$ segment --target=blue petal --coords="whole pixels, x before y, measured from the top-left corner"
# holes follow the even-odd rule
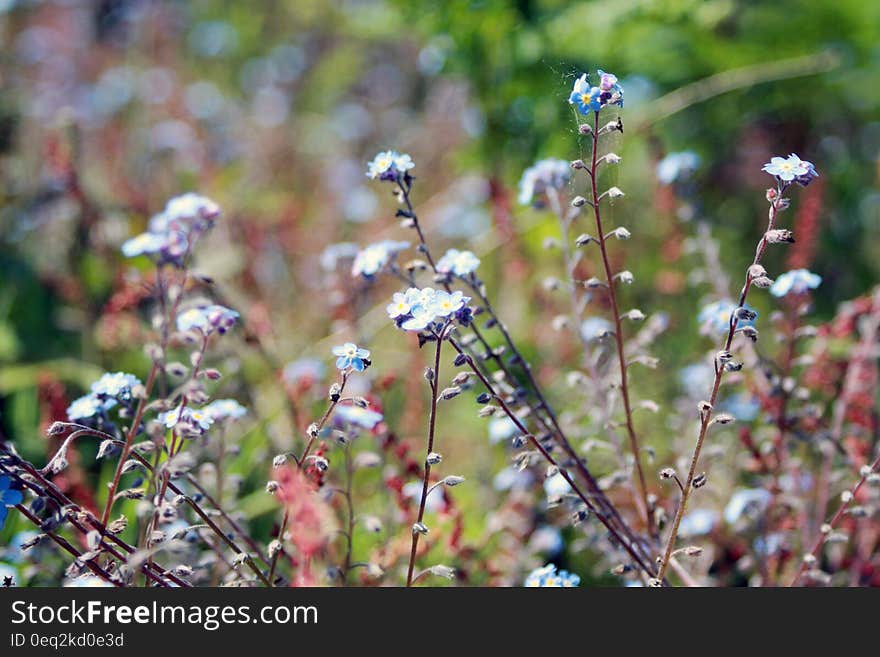
[[[359,358],[354,358],[356,359],[352,359],[351,366],[357,371],[364,371],[365,367],[363,360]]]
[[[0,497],[5,504],[13,505],[20,504],[23,499],[23,495],[21,491],[17,490],[10,490],[3,491],[3,493]]]
[[[345,356],[340,356],[336,362],[336,367],[341,370],[346,369],[349,365],[349,358]]]
[[[9,487],[11,482],[9,477],[5,476],[0,476],[0,492],[7,490]]]
[[[2,529],[5,523],[8,513],[8,509],[4,506],[0,505],[0,529]]]

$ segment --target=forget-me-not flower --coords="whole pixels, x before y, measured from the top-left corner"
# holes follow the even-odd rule
[[[340,406],[335,410],[335,418],[341,421],[370,430],[374,429],[383,419],[383,415],[376,411],[358,406]]]
[[[770,288],[770,293],[777,297],[783,297],[789,294],[802,294],[811,289],[815,289],[822,283],[822,277],[813,273],[806,269],[797,269],[786,272],[778,277]]]
[[[414,163],[410,155],[399,153],[393,150],[388,150],[376,154],[372,161],[368,163],[368,170],[366,174],[370,179],[389,180],[393,181],[397,179],[399,175],[404,174],[414,167]]]
[[[404,241],[385,240],[369,245],[357,253],[354,259],[351,272],[353,277],[363,276],[368,279],[372,278],[386,267],[397,254],[410,246],[409,242]]]
[[[348,342],[343,345],[334,347],[331,352],[337,356],[336,367],[340,370],[344,370],[351,368],[357,371],[361,371],[365,370],[369,363],[370,350],[358,347],[355,343]]]
[[[571,178],[571,167],[568,161],[550,158],[538,161],[530,167],[525,170],[519,182],[519,202],[524,205],[541,205],[548,189],[561,189],[567,185]]]
[[[123,372],[117,372],[113,373],[106,373],[91,385],[91,393],[100,399],[115,399],[123,402],[127,402],[131,400],[134,388],[141,386],[141,381],[134,375]]]
[[[719,300],[704,307],[700,312],[697,319],[698,323],[703,327],[707,328],[714,332],[723,333],[729,330],[731,314],[736,310],[738,305],[729,300]],[[748,313],[754,313],[754,318],[750,319],[740,318],[737,323],[737,328],[742,328],[746,326],[754,326],[758,313],[746,303],[743,307]]]
[[[557,571],[555,564],[549,564],[545,566],[534,570],[525,578],[524,586],[529,588],[538,587],[577,587],[580,582],[580,577],[564,570]]]
[[[699,155],[691,151],[683,151],[668,154],[656,165],[656,175],[659,182],[665,185],[688,178],[698,168],[700,161]]]
[[[795,154],[792,153],[786,158],[778,156],[772,157],[770,162],[763,166],[762,170],[775,177],[780,181],[784,183],[796,182],[802,186],[806,186],[819,175],[816,171],[814,165],[808,161],[802,160]]]
[[[462,277],[472,273],[478,268],[480,261],[471,251],[460,251],[456,249],[449,249],[437,262],[437,271],[441,273],[449,273]]]
[[[214,331],[223,334],[233,327],[236,321],[240,316],[238,312],[220,305],[214,304],[191,308],[178,314],[176,322],[178,331],[184,332],[193,330],[197,330],[206,336],[211,335]]]
[[[7,505],[13,506],[19,504],[23,501],[23,495],[21,491],[11,488],[12,480],[8,477],[4,475],[0,475],[0,530],[4,526],[8,513]]]
[[[206,405],[203,409],[208,414],[216,421],[224,419],[240,419],[246,415],[247,409],[236,400],[232,399],[218,399]]]

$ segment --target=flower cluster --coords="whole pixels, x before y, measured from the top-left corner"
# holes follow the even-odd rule
[[[130,403],[135,394],[135,390],[141,386],[141,382],[136,376],[122,372],[106,373],[92,384],[90,393],[73,401],[66,410],[67,418],[72,421],[83,420],[102,415],[120,402],[126,404]]]
[[[730,324],[731,316],[738,308],[737,304],[729,300],[720,300],[704,307],[700,312],[697,319],[700,326],[717,333],[724,333],[728,331]],[[754,326],[758,313],[746,303],[738,316],[737,328],[742,328],[748,326]]]
[[[7,504],[13,506],[19,504],[23,501],[23,495],[21,491],[10,488],[12,482],[10,478],[6,476],[0,476],[0,529],[2,529],[8,514]]]
[[[783,297],[789,294],[802,294],[811,289],[815,289],[822,283],[822,277],[805,269],[797,269],[786,272],[778,277],[770,288],[770,293],[777,297]]]
[[[449,249],[436,263],[437,272],[445,274],[452,274],[456,276],[463,277],[469,275],[476,271],[480,264],[480,260],[470,251],[460,251],[456,249]]]
[[[215,421],[226,419],[231,419],[233,420],[242,418],[247,413],[247,409],[234,399],[218,399],[205,406],[203,410]]]
[[[599,86],[591,86],[588,80],[588,74],[584,73],[581,77],[576,80],[569,98],[569,103],[577,108],[578,112],[583,115],[593,112],[598,112],[606,106],[613,104],[623,107],[623,91],[616,76],[598,69],[600,80]]]
[[[467,324],[470,320],[470,312],[466,304],[470,301],[470,297],[464,296],[461,291],[447,292],[428,287],[420,289],[411,286],[405,293],[395,293],[390,304],[386,308],[389,317],[394,320],[398,327],[408,331],[420,331],[426,329],[436,321],[453,316],[461,322]]]
[[[394,181],[414,167],[414,163],[410,155],[399,153],[393,150],[389,150],[376,154],[372,161],[368,163],[368,170],[366,174],[369,178],[390,181]]]
[[[196,436],[202,435],[213,425],[215,418],[208,408],[196,409],[181,405],[171,411],[160,413],[157,419],[169,429],[175,429],[183,435]]]
[[[361,276],[365,278],[370,279],[383,270],[396,256],[400,252],[410,247],[410,243],[405,241],[384,240],[368,246],[358,252],[354,259],[351,272],[353,277]]]
[[[800,159],[797,155],[792,153],[786,158],[778,156],[772,157],[770,162],[763,166],[762,170],[771,175],[775,176],[777,180],[784,184],[788,184],[795,182],[803,186],[807,186],[813,180],[819,176],[812,163]]]
[[[525,579],[524,586],[529,588],[542,587],[577,587],[580,583],[580,577],[577,575],[564,570],[557,571],[555,564],[549,564],[545,566],[534,570]]]
[[[568,161],[550,158],[538,161],[523,172],[519,185],[519,202],[524,205],[542,205],[546,192],[551,189],[560,190],[568,184],[571,178],[571,166]]]
[[[148,231],[128,240],[122,245],[121,250],[126,257],[135,257],[141,255],[148,255],[160,262],[181,265],[183,259],[190,249],[195,238],[210,228],[220,213],[220,208],[215,202],[203,196],[191,192],[169,200],[162,212],[152,217],[149,223]]]
[[[238,312],[217,304],[198,306],[181,312],[176,319],[177,329],[182,332],[198,330],[205,336],[211,335],[214,331],[223,334],[233,327],[236,321],[240,316]]]
[[[331,352],[337,357],[336,366],[339,370],[346,370],[350,368],[360,372],[364,370],[372,363],[369,359],[370,351],[359,347],[355,344],[350,342],[343,345],[334,347]]]

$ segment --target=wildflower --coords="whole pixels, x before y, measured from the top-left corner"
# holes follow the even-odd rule
[[[66,409],[66,415],[70,421],[85,420],[100,414],[112,408],[117,403],[115,399],[101,399],[93,394],[88,394],[73,401]]]
[[[0,476],[0,530],[4,526],[8,513],[7,505],[12,506],[19,504],[23,501],[23,495],[21,491],[11,488],[12,480],[6,476]]]
[[[805,269],[797,269],[786,272],[778,277],[770,288],[770,293],[777,297],[783,297],[789,294],[802,294],[811,289],[817,288],[822,283],[822,277]]]
[[[122,246],[122,252],[127,257],[135,257],[141,255],[149,255],[161,262],[167,262],[179,265],[182,257],[187,253],[191,245],[191,237],[202,233],[212,226],[215,219],[220,213],[220,208],[215,202],[203,196],[191,192],[168,200],[164,210],[150,219],[148,231],[126,241]]]
[[[602,106],[600,96],[601,98],[602,91],[599,87],[591,86],[588,81],[588,77],[586,73],[576,80],[569,98],[569,104],[574,105],[580,114],[585,115],[592,111],[599,112]]]
[[[229,330],[240,316],[238,312],[220,305],[214,304],[192,308],[181,312],[177,317],[177,330],[182,331],[198,330],[205,336],[211,335],[216,330],[220,335]]]
[[[707,509],[696,509],[684,515],[680,523],[679,534],[682,537],[693,537],[705,535],[711,532],[718,520],[718,512]]]
[[[362,371],[366,369],[370,363],[369,359],[370,351],[366,349],[360,348],[354,343],[348,342],[341,346],[337,346],[332,349],[332,353],[337,356],[336,367],[340,370],[344,370],[351,368],[357,371]]]
[[[201,435],[211,427],[215,418],[207,409],[207,407],[200,409],[194,409],[189,407],[185,407],[181,404],[177,409],[159,414],[158,420],[170,429],[177,428],[183,429],[187,433],[191,433],[197,435]]]
[[[577,587],[580,582],[580,577],[563,570],[557,572],[556,566],[551,563],[545,566],[534,570],[525,578],[524,587]]]
[[[150,255],[158,253],[168,244],[167,236],[156,233],[145,232],[124,242],[121,248],[123,254],[127,257],[131,258],[140,255]]]
[[[383,241],[369,245],[357,253],[354,259],[351,272],[353,277],[363,276],[365,278],[370,279],[386,267],[398,253],[406,249],[410,246],[409,242],[388,240]]]
[[[584,340],[589,341],[593,341],[606,336],[612,329],[611,323],[602,318],[592,317],[584,320],[581,325],[581,335]]]
[[[398,153],[397,151],[390,150],[378,153],[368,165],[368,170],[366,174],[369,178],[390,181],[396,180],[400,175],[405,173],[414,167],[414,163],[410,155]]]
[[[339,406],[335,412],[336,418],[349,424],[361,427],[368,430],[373,430],[383,419],[383,414],[370,409],[357,406]]]
[[[718,410],[732,415],[740,421],[750,422],[757,418],[760,410],[760,405],[759,401],[755,396],[745,393],[738,393],[722,401],[718,406]]]
[[[423,330],[433,323],[436,315],[432,307],[428,305],[419,305],[412,308],[408,318],[403,321],[399,326],[405,330],[412,331],[419,331]]]
[[[207,197],[190,192],[173,198],[168,201],[162,215],[169,225],[182,225],[192,230],[203,230],[211,224],[220,214],[220,209],[219,205]]]
[[[80,587],[95,588],[114,587],[112,583],[108,582],[100,577],[93,575],[83,575],[66,581],[62,586],[67,587],[79,588]]]
[[[656,169],[656,176],[660,183],[667,185],[689,178],[694,171],[699,167],[700,159],[696,153],[689,151],[683,151],[669,154],[658,163]]]
[[[557,472],[557,473],[545,479],[543,484],[545,492],[548,498],[556,498],[568,494],[571,490],[571,486],[562,474]]]
[[[92,384],[91,389],[93,395],[102,400],[111,399],[115,399],[124,402],[130,401],[133,393],[133,389],[142,385],[140,381],[136,376],[122,372],[106,373],[100,377],[97,381]]]
[[[411,309],[410,303],[408,300],[407,295],[398,292],[393,294],[391,303],[386,306],[386,311],[391,319],[395,319],[402,316],[409,314]]]
[[[724,519],[729,524],[734,524],[744,515],[760,514],[768,505],[772,495],[766,489],[740,489],[733,494],[724,511]]]
[[[492,418],[488,425],[489,440],[491,444],[495,444],[511,438],[517,433],[518,429],[516,425],[508,416],[505,415],[500,417]]]
[[[466,303],[470,300],[470,297],[465,297],[462,292],[458,291],[450,293],[439,291],[434,296],[431,308],[437,316],[446,317],[462,309]]]
[[[536,529],[529,538],[528,545],[529,549],[534,552],[541,552],[550,555],[555,555],[560,553],[565,545],[559,528],[552,526],[543,526]]]
[[[471,251],[461,251],[454,249],[450,249],[437,261],[437,270],[441,273],[450,273],[462,277],[472,273],[478,268],[480,261]]]
[[[723,333],[729,329],[731,315],[739,307],[730,300],[720,300],[704,307],[699,314],[697,320],[701,326],[714,332]],[[737,322],[737,328],[742,328],[748,326],[753,326],[757,317],[757,312],[746,303],[743,307],[750,315],[754,314],[753,319],[739,318]]]
[[[796,182],[803,186],[807,186],[812,180],[818,176],[813,164],[807,161],[801,160],[797,155],[792,153],[786,159],[778,156],[772,157],[770,162],[763,166],[762,170],[774,176],[780,181],[786,183]]]
[[[525,170],[519,183],[519,202],[524,205],[542,205],[543,197],[549,189],[562,189],[571,180],[571,167],[569,162],[558,159],[545,159],[537,162],[532,166]]]
[[[212,402],[202,409],[215,421],[226,419],[238,419],[246,415],[247,409],[234,399],[220,399]]]

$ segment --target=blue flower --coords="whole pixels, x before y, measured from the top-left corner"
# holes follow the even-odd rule
[[[164,210],[150,219],[148,231],[128,240],[122,245],[121,250],[126,257],[135,257],[141,255],[149,255],[158,261],[180,265],[183,257],[189,250],[191,243],[191,237],[199,235],[212,226],[215,219],[220,213],[220,208],[215,202],[203,196],[191,192],[168,200]]]
[[[699,324],[703,327],[717,333],[726,333],[729,329],[731,314],[737,309],[737,305],[729,300],[720,300],[704,307],[700,312],[697,319]],[[737,323],[737,328],[742,328],[746,326],[754,326],[758,313],[746,303],[743,307],[748,313],[752,313],[755,315],[750,319],[740,318]]]
[[[66,409],[66,415],[70,421],[85,420],[100,414],[112,408],[117,403],[115,399],[101,399],[92,393],[81,397],[73,401]]]
[[[102,400],[111,399],[115,399],[123,402],[127,402],[131,400],[134,388],[141,386],[141,382],[136,376],[122,372],[117,372],[113,373],[106,373],[100,377],[97,381],[92,384],[91,389],[92,394]]]
[[[660,183],[668,185],[674,182],[686,179],[697,169],[700,163],[700,158],[696,153],[689,151],[684,151],[669,154],[658,163],[656,169],[656,176]]]
[[[152,255],[160,252],[165,248],[168,243],[167,236],[156,233],[149,232],[145,232],[124,242],[121,248],[123,254],[129,258],[141,255]]]
[[[602,318],[592,317],[584,320],[581,325],[581,335],[585,341],[591,341],[599,339],[609,334],[612,330],[612,326],[610,322]]]
[[[211,427],[215,419],[206,407],[201,409],[195,409],[181,405],[177,409],[159,414],[158,420],[164,424],[167,428],[172,429],[177,428],[183,432],[198,435],[202,434]]]
[[[557,572],[555,564],[549,564],[545,566],[534,570],[525,578],[524,587],[577,587],[580,583],[580,577],[563,570]]]
[[[707,509],[696,509],[684,515],[681,521],[679,529],[679,535],[684,538],[694,537],[709,534],[717,523],[719,514],[715,511]]]
[[[802,186],[806,186],[819,175],[816,171],[812,163],[802,160],[795,154],[791,154],[786,158],[776,156],[771,158],[771,161],[763,166],[762,170],[774,176],[780,181],[787,183],[796,182]]]
[[[511,438],[517,433],[518,429],[516,425],[508,416],[504,416],[492,418],[489,423],[488,427],[489,441],[492,445]]]
[[[238,312],[220,305],[213,304],[189,309],[178,314],[176,322],[178,331],[184,332],[193,330],[197,330],[206,336],[210,335],[215,331],[222,334],[230,330],[240,316]]]
[[[557,473],[544,479],[543,486],[546,494],[548,498],[557,498],[567,494],[571,491],[571,486],[563,475],[562,473],[557,472]]]
[[[247,414],[247,409],[236,400],[232,399],[220,399],[212,402],[202,409],[215,421],[223,419],[239,419]]]
[[[429,287],[419,289],[411,286],[404,294],[397,293],[393,296],[392,303],[387,306],[386,310],[390,318],[394,320],[400,328],[410,331],[420,331],[426,329],[439,318],[444,318],[454,315],[459,321],[464,323],[468,321],[466,304],[470,301],[470,297],[465,296],[459,291],[451,292],[439,291]]]
[[[601,98],[602,91],[599,87],[591,86],[588,81],[586,72],[581,77],[576,80],[569,98],[569,103],[575,106],[580,114],[585,115],[591,112],[598,112],[602,106],[600,96]]]
[[[471,298],[464,296],[462,292],[456,291],[449,293],[442,291],[437,291],[432,301],[431,308],[437,317],[446,317],[462,309]]]
[[[369,279],[385,268],[397,254],[410,246],[409,242],[403,241],[385,240],[369,245],[356,254],[352,267],[352,277],[362,276]]]
[[[571,167],[569,162],[559,159],[544,159],[537,162],[524,171],[519,182],[519,202],[524,205],[535,205],[540,206],[543,202],[543,197],[549,189],[561,189],[567,185],[571,178]]]
[[[796,294],[802,294],[806,292],[810,289],[815,289],[822,283],[822,277],[805,269],[797,269],[786,272],[778,277],[770,288],[770,293],[777,297],[783,297],[791,293]]]
[[[8,476],[0,476],[0,530],[4,526],[8,513],[7,505],[13,506],[19,504],[23,501],[23,495],[21,491],[10,488],[12,481]]]
[[[410,314],[411,306],[406,294],[397,292],[399,293],[393,293],[392,302],[386,306],[386,311],[390,319],[394,319]]]
[[[718,404],[718,409],[723,412],[731,414],[739,421],[750,422],[756,419],[760,411],[760,403],[757,397],[747,393],[739,392],[725,399]]]
[[[370,351],[366,349],[360,348],[354,343],[348,342],[341,346],[337,346],[332,349],[332,353],[337,356],[336,367],[340,370],[344,370],[351,368],[357,371],[363,371],[369,364]]]
[[[380,413],[367,408],[363,408],[359,406],[338,406],[336,410],[336,418],[344,422],[370,430],[374,429],[383,419],[383,415]]]
[[[751,515],[763,512],[769,503],[772,496],[766,489],[740,489],[734,493],[724,511],[724,518],[727,523],[731,525],[735,524],[739,519],[745,515]]]
[[[460,251],[456,249],[450,249],[437,261],[437,270],[441,273],[451,273],[457,276],[463,277],[476,271],[481,261],[470,251]]]
[[[388,180],[393,181],[397,179],[399,175],[404,174],[415,166],[410,155],[398,153],[397,151],[390,150],[378,153],[368,165],[368,170],[366,174],[370,179]]]

